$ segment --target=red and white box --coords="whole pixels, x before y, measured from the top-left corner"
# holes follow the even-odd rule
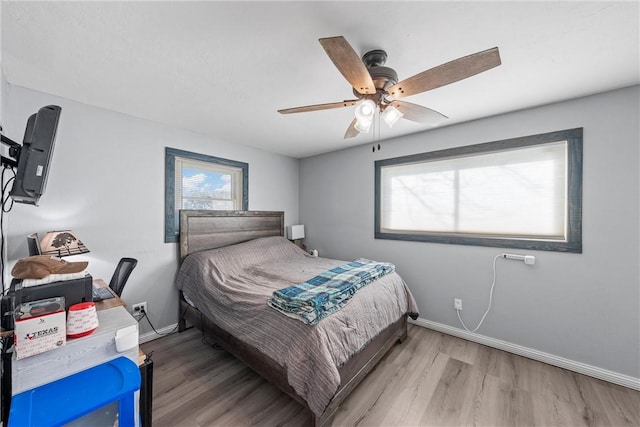
[[[17,360],[61,347],[66,344],[66,317],[64,297],[56,297],[47,299],[20,304],[16,309],[15,316],[14,343]]]

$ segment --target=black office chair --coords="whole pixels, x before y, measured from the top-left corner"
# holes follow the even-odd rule
[[[41,252],[39,244],[38,234],[36,233],[31,233],[33,234],[27,236],[27,244],[28,248],[29,256],[32,256],[41,255]]]
[[[121,258],[116,268],[109,284],[109,287],[120,297],[127,281],[131,273],[136,266],[138,261],[133,258],[128,258],[124,257],[126,258]]]

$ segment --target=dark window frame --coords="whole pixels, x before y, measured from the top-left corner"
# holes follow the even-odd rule
[[[242,171],[242,210],[248,210],[248,163],[241,162],[187,151],[168,147],[165,147],[165,243],[179,242],[179,229],[176,228],[176,219],[180,212],[175,209],[176,204],[175,185],[176,158],[181,158],[211,163],[211,164],[229,167],[236,168]]]
[[[375,188],[374,237],[378,239],[398,240],[508,248],[582,253],[582,185],[583,163],[583,128],[571,129],[484,143],[375,161]],[[390,233],[381,231],[381,169],[386,166],[435,160],[441,158],[461,157],[473,154],[486,153],[547,143],[556,141],[567,141],[568,152],[567,163],[568,186],[567,191],[567,236],[565,241],[520,238],[480,237],[464,236],[453,233]]]

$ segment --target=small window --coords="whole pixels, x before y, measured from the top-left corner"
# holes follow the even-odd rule
[[[166,211],[165,220],[165,242],[177,242],[179,238],[179,209],[220,210],[248,210],[248,164],[240,162],[175,149],[166,147],[165,156],[165,207]]]
[[[375,238],[405,240],[556,251],[582,252],[581,232],[582,180],[582,128],[468,146],[379,161],[375,162]]]

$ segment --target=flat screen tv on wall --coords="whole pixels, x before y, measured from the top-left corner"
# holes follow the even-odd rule
[[[10,195],[15,202],[28,204],[37,205],[45,190],[61,111],[61,106],[50,105],[41,108],[28,118],[22,146],[2,135],[2,142],[9,146],[9,154],[10,158],[2,156],[2,165],[14,168],[16,175]]]

